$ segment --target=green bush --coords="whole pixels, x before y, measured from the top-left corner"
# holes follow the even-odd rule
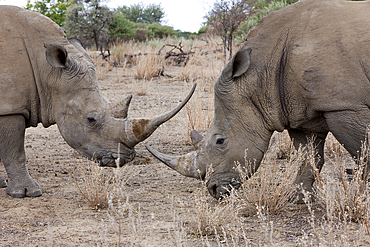
[[[290,2],[294,2],[295,1],[290,1],[288,2],[284,0],[271,1],[263,0],[265,1],[260,1],[256,6],[257,9],[255,14],[250,17],[244,22],[241,24],[237,32],[236,33],[236,38],[241,41],[244,41],[247,34],[250,29],[258,24],[261,19],[266,16],[271,12],[278,10],[290,4]]]
[[[133,38],[134,38],[135,34],[134,27],[134,23],[124,17],[125,16],[121,14],[117,14],[113,17],[113,21],[109,23],[109,35],[110,39],[116,39],[129,40]]]
[[[203,34],[207,32],[207,26],[203,26],[199,29],[198,34],[199,35]]]
[[[154,34],[154,38],[164,38],[170,36],[174,36],[176,32],[175,31],[172,27],[168,26],[163,26],[157,23],[151,23],[153,24],[149,24],[148,27],[153,33]]]

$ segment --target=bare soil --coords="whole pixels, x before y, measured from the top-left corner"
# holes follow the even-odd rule
[[[193,146],[189,144],[185,111],[183,110],[178,115],[162,126],[150,137],[136,147],[137,157],[123,169],[129,175],[123,188],[134,213],[121,214],[125,216],[119,219],[108,216],[115,213],[107,209],[95,210],[88,205],[76,186],[71,167],[81,166],[86,160],[66,144],[55,125],[49,128],[38,127],[27,129],[25,140],[26,151],[28,160],[27,164],[30,174],[41,185],[43,196],[36,198],[13,198],[6,194],[4,189],[0,189],[0,246],[116,246],[120,242],[122,246],[203,246],[207,242],[210,246],[231,245],[232,240],[226,241],[209,236],[207,241],[187,231],[187,222],[197,210],[194,205],[194,192],[202,186],[200,181],[182,176],[167,167],[152,157],[145,148],[147,144],[167,154],[181,154],[193,150]],[[151,117],[173,108],[185,97],[192,87],[192,83],[178,81],[168,78],[155,78],[151,81],[135,80],[128,68],[111,68],[99,82],[104,96],[114,103],[119,101],[129,94],[134,95],[129,112],[129,117]],[[292,211],[269,217],[267,221],[257,216],[242,217],[245,231],[245,239],[239,240],[238,245],[265,246],[273,245],[282,246],[315,245],[312,235],[312,229],[308,221],[310,214],[306,206],[299,206]],[[355,223],[350,225],[350,242],[356,243],[363,231],[360,224]],[[208,195],[209,203],[218,204],[215,200]],[[0,174],[5,177],[5,170],[1,165]],[[197,93],[205,91],[199,88]],[[177,73],[175,66],[172,73]],[[322,210],[317,206],[317,211]],[[364,245],[370,243],[365,241]]]

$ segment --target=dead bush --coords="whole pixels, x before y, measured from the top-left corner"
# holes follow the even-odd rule
[[[143,79],[148,80],[155,76],[161,75],[163,72],[163,62],[161,58],[159,56],[155,55],[147,55],[145,56],[141,56],[137,65],[137,71],[135,77],[138,79]]]
[[[89,206],[96,210],[103,209],[108,207],[108,198],[112,193],[115,186],[115,178],[113,173],[111,169],[107,169],[100,167],[96,164],[91,161],[89,162],[82,162],[75,167],[72,167],[72,171],[76,186],[81,194],[87,202]]]
[[[247,215],[255,214],[262,209],[267,211],[263,213],[275,214],[288,209],[291,205],[291,200],[295,192],[295,187],[293,183],[300,165],[304,158],[304,152],[301,148],[291,154],[289,158],[286,162],[279,162],[267,154],[261,164],[261,166],[257,172],[253,171],[255,165],[246,160],[246,166],[242,167],[239,163],[237,167],[242,184],[240,189],[236,192],[236,195],[242,208],[242,214]]]
[[[223,238],[227,238],[228,236],[232,235],[232,231],[238,228],[237,205],[232,202],[235,202],[231,200],[214,202],[214,199],[210,198],[208,192],[206,184],[212,172],[212,166],[207,171],[205,181],[202,181],[202,186],[196,191],[193,194],[195,213],[193,213],[191,219],[186,219],[185,222],[187,224],[189,233],[196,236],[203,238],[205,236],[215,236]]]

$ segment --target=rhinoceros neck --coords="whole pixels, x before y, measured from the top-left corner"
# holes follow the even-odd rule
[[[55,124],[55,120],[53,119],[52,108],[53,110],[52,96],[48,87],[47,80],[47,71],[46,67],[44,63],[38,54],[35,54],[29,49],[33,46],[29,44],[29,46],[26,45],[26,50],[28,55],[29,61],[31,68],[33,80],[33,85],[29,88],[32,88],[32,95],[30,95],[30,118],[31,120],[29,124],[30,126],[34,126],[38,123],[42,123],[44,127],[48,127],[53,124]]]
[[[277,43],[268,44],[258,41],[259,37],[251,38],[251,41],[246,43],[246,47],[252,48],[251,69],[248,73],[246,83],[240,85],[247,94],[250,100],[249,104],[261,118],[264,122],[266,128],[271,131],[282,131],[289,126],[289,120],[291,108],[291,99],[289,95],[290,85],[290,73],[289,60],[290,52],[289,31],[281,33]]]
[[[38,123],[42,123],[45,128],[56,123],[53,112],[53,93],[50,86],[52,78],[53,70],[47,63],[45,52],[46,50],[44,46],[46,44],[53,44],[68,45],[69,43],[64,33],[60,27],[49,19],[41,15],[26,12],[28,16],[27,22],[23,23],[24,27],[23,28],[28,30],[23,36],[23,41],[33,76],[33,94],[31,98],[31,116],[32,121],[29,125],[33,126]]]

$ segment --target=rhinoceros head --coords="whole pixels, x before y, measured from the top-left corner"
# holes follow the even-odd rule
[[[259,118],[259,114],[255,107],[250,107],[253,90],[249,89],[244,86],[247,83],[241,83],[255,78],[253,69],[250,66],[250,57],[251,49],[238,51],[226,66],[215,84],[215,108],[213,121],[200,144],[200,149],[182,156],[170,156],[160,153],[152,148],[147,146],[148,150],[161,161],[185,176],[204,179],[208,165],[212,165],[213,170],[207,183],[208,190],[213,197],[218,198],[227,193],[232,187],[237,189],[240,185],[240,176],[238,172],[235,168],[238,161],[243,167],[247,164],[253,166],[247,171],[254,171],[258,166],[268,145],[268,141],[270,133],[264,130],[263,122]],[[263,137],[260,135],[267,135]]]
[[[52,109],[51,113],[63,137],[69,145],[85,156],[93,159],[99,162],[101,166],[117,166],[115,161],[119,158],[119,165],[122,165],[132,160],[135,155],[134,146],[151,135],[157,127],[171,118],[188,102],[196,86],[182,103],[172,110],[159,116],[152,118],[128,118],[127,115],[129,105],[132,97],[131,95],[115,106],[112,106],[102,95],[97,82],[95,68],[92,61],[84,49],[76,42],[72,42],[66,47],[56,44],[46,45],[46,59],[51,68],[48,77],[48,85],[50,94],[49,105]]]

